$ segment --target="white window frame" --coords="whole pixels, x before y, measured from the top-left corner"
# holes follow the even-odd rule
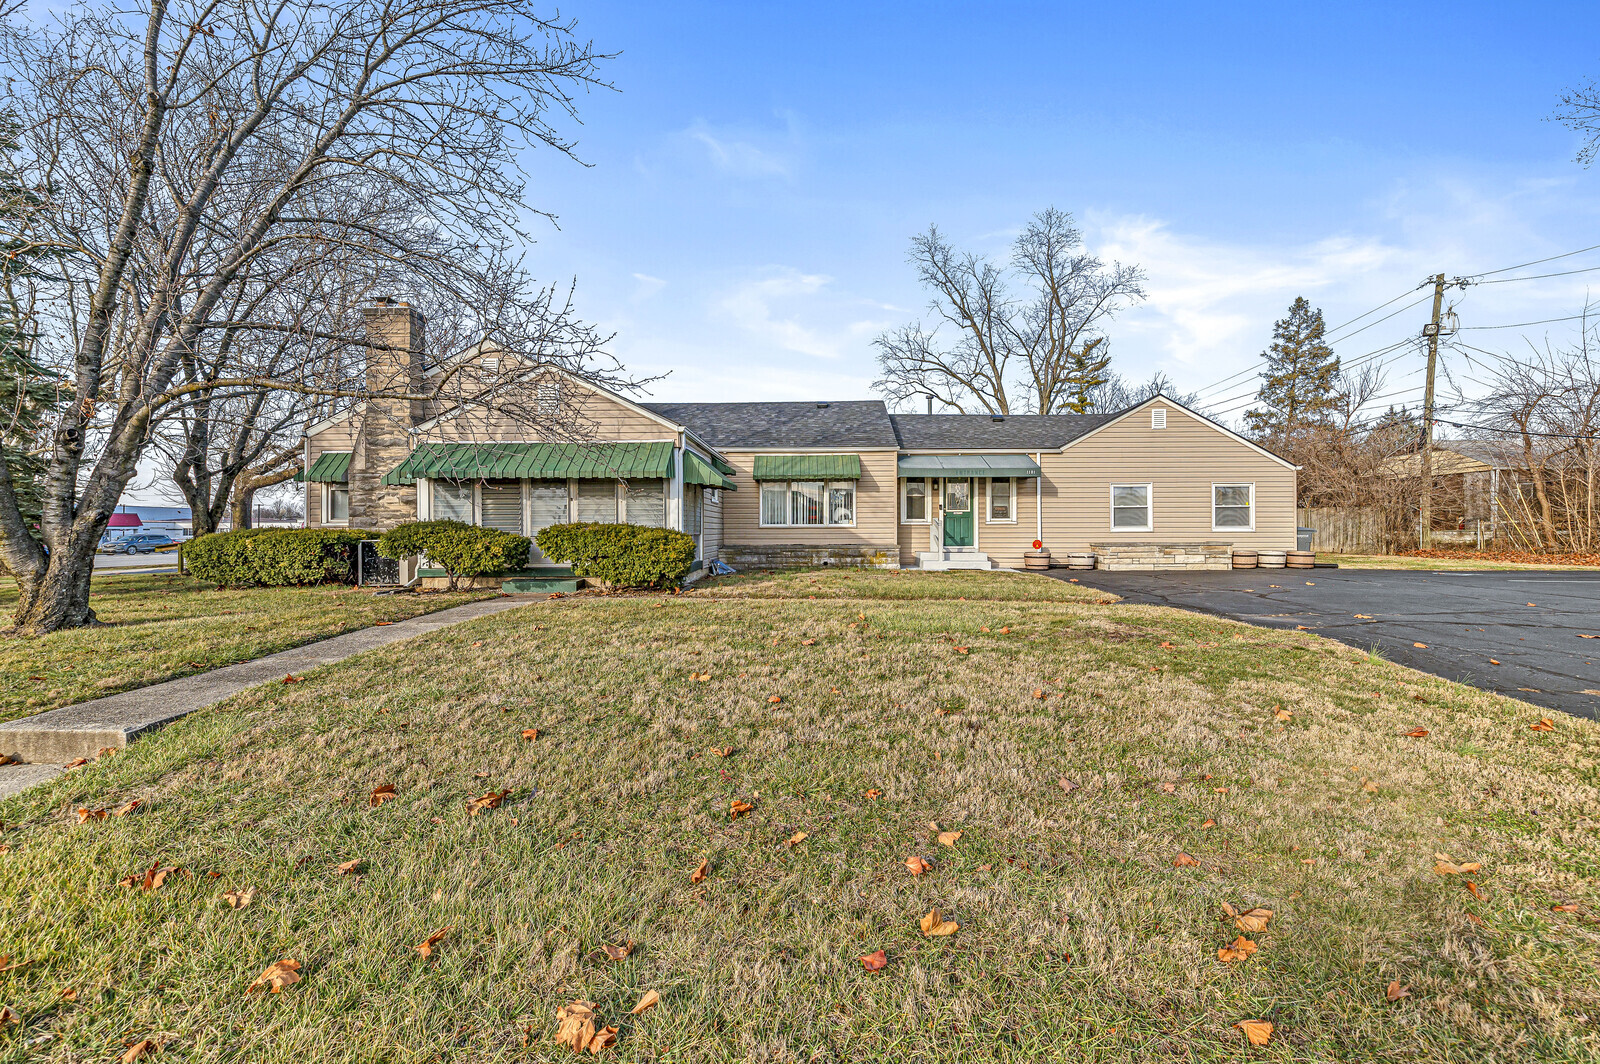
[[[1212,532],[1240,533],[1255,532],[1256,525],[1255,482],[1212,482],[1211,489]],[[1234,488],[1247,487],[1249,494],[1249,526],[1238,526],[1218,527],[1216,515],[1217,511],[1216,490],[1220,487]]]
[[[321,485],[321,498],[320,521],[321,525],[331,527],[349,527],[349,483],[337,484],[325,482]],[[346,517],[341,520],[329,520],[331,494],[336,487],[346,492]]]
[[[900,523],[910,525],[927,525],[931,522],[930,487],[930,477],[907,477],[900,480]],[[920,519],[911,519],[906,516],[907,487],[911,481],[919,481],[923,486],[923,494],[925,517]]]
[[[856,526],[856,515],[859,505],[859,481],[844,479],[823,480],[811,479],[807,480],[765,480],[758,482],[756,496],[759,527],[766,528],[821,529],[832,528],[852,528]],[[798,483],[814,484],[819,483],[823,486],[821,495],[823,522],[818,524],[796,524],[787,520],[781,523],[766,523],[761,504],[761,496],[766,485],[784,484],[786,504],[784,511],[786,518],[791,514],[793,485]],[[829,522],[829,491],[836,485],[847,485],[855,495],[851,509],[851,522]]]
[[[985,493],[985,524],[1017,524],[1017,478],[1011,477],[986,478]],[[997,480],[1009,483],[1009,495],[1011,516],[1007,518],[994,518],[993,513],[993,501],[992,486]]]
[[[1108,492],[1108,523],[1110,531],[1114,533],[1146,533],[1154,531],[1154,495],[1152,483],[1124,483],[1111,483]],[[1143,488],[1146,492],[1146,502],[1147,520],[1145,525],[1140,527],[1124,526],[1117,526],[1115,522],[1115,491],[1120,488]]]

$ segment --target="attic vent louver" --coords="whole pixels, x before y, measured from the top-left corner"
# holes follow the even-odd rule
[[[1166,428],[1167,409],[1158,407],[1151,410],[1151,428],[1154,430],[1162,430]]]
[[[1004,420],[1004,416],[999,414],[991,414],[991,422],[1000,422]]]
[[[831,404],[828,402],[816,402],[816,409],[827,409]]]

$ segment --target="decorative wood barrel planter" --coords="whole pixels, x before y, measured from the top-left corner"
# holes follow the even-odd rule
[[[1096,566],[1096,554],[1092,552],[1069,552],[1067,568],[1073,570],[1093,570]]]
[[[1288,568],[1307,569],[1314,568],[1315,562],[1315,552],[1295,550],[1286,552],[1286,564]]]
[[[1254,550],[1241,549],[1232,551],[1232,568],[1237,569],[1255,569],[1258,565],[1258,553]]]
[[[1287,552],[1280,550],[1261,550],[1257,552],[1258,558],[1258,566],[1262,568],[1285,568],[1287,563]]]
[[[1024,551],[1025,568],[1030,571],[1041,571],[1049,569],[1051,555],[1049,549],[1044,548],[1035,550]]]

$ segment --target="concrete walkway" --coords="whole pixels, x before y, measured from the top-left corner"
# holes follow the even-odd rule
[[[459,623],[544,600],[546,595],[521,595],[489,599],[415,617],[389,625],[369,627],[249,661],[68,706],[0,724],[0,751],[25,763],[0,766],[0,798],[13,794],[57,776],[64,765],[80,757],[92,758],[105,748],[120,749],[136,737],[250,688]]]

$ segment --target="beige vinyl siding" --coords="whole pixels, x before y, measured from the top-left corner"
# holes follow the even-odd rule
[[[723,494],[724,544],[760,546],[792,544],[821,545],[868,545],[892,552],[897,541],[896,524],[898,517],[896,451],[851,451],[847,449],[831,449],[815,453],[858,453],[862,467],[855,498],[856,513],[854,526],[831,525],[762,527],[760,523],[760,489],[752,474],[756,452],[724,451],[723,456],[735,470],[734,479],[739,490]]]
[[[1016,523],[988,523],[988,482],[982,478],[974,478],[975,549],[989,555],[999,566],[1020,568],[1023,564],[1023,551],[1030,549],[1036,534],[1036,508],[1034,479],[1015,478],[1014,482]],[[907,566],[916,564],[918,552],[933,550],[930,546],[930,524],[899,524],[899,541],[901,564]],[[1048,514],[1051,484],[1045,483],[1046,509]],[[897,493],[895,501],[896,520],[899,521],[899,498]],[[930,496],[931,509],[935,500]]]
[[[1046,453],[1041,464],[1046,476],[1045,543],[1055,553],[1087,549],[1091,543],[1126,542],[1227,542],[1237,547],[1288,549],[1294,548],[1296,472],[1237,440],[1203,420],[1167,404],[1167,428],[1152,430],[1149,408],[1142,408],[1055,454]],[[1254,531],[1212,530],[1212,484],[1255,483]],[[1111,531],[1110,490],[1111,484],[1152,484],[1152,531]]]
[[[307,455],[307,471],[322,454],[329,451],[351,452],[355,449],[361,414],[357,412],[344,420],[327,427],[308,438]],[[322,485],[308,481],[303,483],[307,527],[319,527],[322,519]]]
[[[560,418],[566,430],[564,439],[579,441],[622,441],[677,440],[677,432],[661,420],[568,379],[561,379],[563,397]],[[537,426],[502,411],[477,407],[443,419],[418,433],[418,442],[536,441],[540,438]],[[534,408],[539,381],[531,380],[518,385],[519,395],[507,406]]]
[[[702,523],[701,548],[702,559],[707,562],[719,559],[723,538],[724,512],[725,502],[721,501],[713,501],[713,490],[709,488],[705,490]],[[732,493],[724,491],[715,492],[722,500],[726,500]]]

